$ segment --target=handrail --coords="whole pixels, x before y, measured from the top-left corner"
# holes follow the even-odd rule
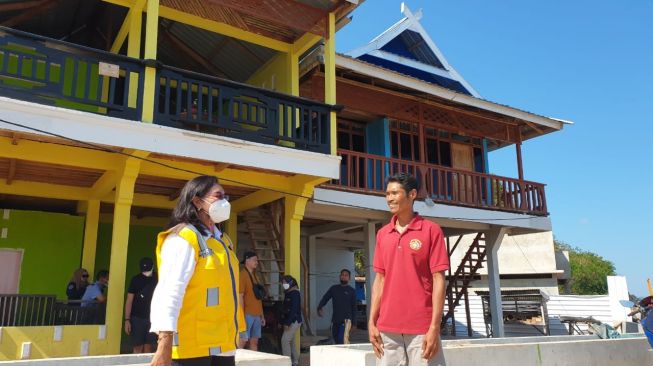
[[[157,124],[227,136],[257,142],[328,154],[331,150],[331,115],[341,107],[196,72],[166,65],[156,60],[137,59],[0,26],[0,95],[42,104],[51,105],[141,122],[146,67],[156,69],[153,122]],[[104,69],[102,63],[117,66]]]
[[[337,152],[342,156],[340,178],[329,183],[331,187],[374,194],[383,194],[385,190],[385,178],[404,171],[416,177],[420,183],[419,198],[429,197],[436,202],[514,212],[544,216],[548,215],[545,196],[544,184],[484,173],[465,171],[442,166],[398,159],[341,149]]]
[[[158,86],[155,90],[155,123],[169,126],[229,136],[246,140],[329,154],[330,152],[330,125],[332,106],[227,80],[167,66],[161,66],[157,71]]]
[[[200,73],[190,70],[175,67],[157,62],[157,69],[168,70],[178,73],[187,75],[199,80],[218,83],[235,88],[243,88],[255,91],[264,95],[276,98],[282,96],[283,99],[299,103],[304,103],[327,108],[336,111],[342,110],[343,106],[335,104],[335,105],[320,102],[310,99],[298,96],[288,94],[284,94],[268,89],[219,77]]]

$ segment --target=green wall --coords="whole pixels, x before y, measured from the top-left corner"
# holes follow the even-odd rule
[[[58,213],[32,211],[10,210],[8,220],[2,215],[4,210],[0,209],[0,230],[7,227],[7,238],[0,238],[0,248],[24,249],[19,291],[22,294],[56,294],[59,299],[66,299],[65,289],[73,273],[81,263],[85,217]],[[148,256],[155,259],[156,236],[162,230],[161,227],[132,225],[130,231],[128,254],[128,262],[126,268],[126,289],[132,276],[139,273],[138,263],[141,257]],[[98,241],[96,251],[95,272],[102,269],[109,269],[112,228],[112,223],[100,223],[98,231]],[[91,281],[96,276],[94,272]]]
[[[84,217],[65,214],[29,211],[9,210],[8,220],[0,216],[0,228],[7,228],[7,238],[0,238],[0,248],[24,248],[19,290],[20,294],[56,294],[58,298],[66,299],[65,291],[72,274],[80,265],[84,226]]]
[[[128,260],[125,268],[126,272],[126,281],[125,288],[126,290],[132,277],[140,272],[138,265],[141,257],[148,256],[155,260],[156,236],[163,229],[159,227],[149,226],[133,225],[130,227],[128,249]],[[99,227],[96,251],[95,272],[104,269],[109,269],[112,231],[112,225],[109,223],[100,223]]]

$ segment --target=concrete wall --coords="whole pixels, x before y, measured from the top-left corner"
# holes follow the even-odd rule
[[[553,237],[552,232],[548,232],[511,236],[505,237],[499,249],[498,255],[500,274],[538,274],[555,273],[557,269],[555,253],[553,245]],[[476,234],[471,235],[465,235],[451,257],[452,268],[456,268],[461,261],[472,242]],[[479,274],[487,275],[487,268],[480,268]],[[450,242],[452,247],[456,243],[457,237],[451,237]]]
[[[315,257],[316,255],[315,266],[311,270],[310,276],[311,286],[315,286],[315,292],[316,296],[311,298],[311,313],[317,313],[317,305],[326,291],[333,285],[339,283],[339,273],[344,268],[349,269],[354,275],[354,253],[349,248],[340,246],[336,243],[331,243],[327,241],[317,240]],[[324,317],[312,317],[316,320],[313,325],[314,329],[321,332],[328,331],[330,327],[330,321],[332,313],[331,302],[324,308],[325,312]],[[353,277],[350,285],[354,286]]]
[[[443,345],[447,364],[459,366],[472,366],[489,364],[507,366],[550,366],[582,365],[605,366],[632,366],[649,365],[653,363],[653,353],[644,337],[627,338],[606,340],[568,337],[534,337],[530,338],[519,338],[487,339],[468,341],[443,341]],[[376,360],[370,344],[342,346],[311,346],[311,366],[374,366]]]
[[[152,354],[142,354],[138,355],[123,355],[67,358],[58,358],[38,360],[29,360],[12,362],[12,364],[24,366],[111,366],[116,365],[146,366],[150,364]],[[236,355],[236,366],[256,366],[260,365],[273,366],[290,366],[291,364],[289,357],[246,350],[237,350]]]

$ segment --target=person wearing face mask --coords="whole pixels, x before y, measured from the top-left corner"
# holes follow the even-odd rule
[[[125,320],[124,325],[125,333],[130,336],[133,349],[133,353],[151,353],[156,342],[156,335],[150,332],[150,308],[153,292],[157,282],[157,277],[153,267],[153,260],[147,256],[140,259],[139,265],[141,272],[131,279],[125,304]]]
[[[284,330],[281,340],[282,354],[290,357],[293,366],[297,366],[299,361],[299,356],[296,351],[295,344],[295,336],[300,327],[302,322],[301,307],[301,300],[300,293],[297,282],[293,277],[289,275],[282,276],[282,284],[284,291],[283,313],[281,321]]]
[[[333,312],[331,322],[331,329],[333,340],[335,344],[349,344],[349,332],[355,324],[356,308],[356,297],[355,290],[349,284],[351,273],[348,269],[342,269],[340,273],[340,284],[334,285],[325,293],[318,305],[318,314],[321,318],[324,314],[324,307],[331,299]]]
[[[238,261],[230,238],[215,226],[230,218],[230,204],[223,188],[214,176],[199,176],[186,183],[181,192],[167,230],[158,235],[156,251],[159,281],[154,291],[150,315],[151,331],[158,334],[158,346],[150,365],[158,366],[234,366],[236,350],[240,332],[245,330],[245,320],[239,304],[239,280]]]

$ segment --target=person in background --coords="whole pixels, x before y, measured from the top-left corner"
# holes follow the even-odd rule
[[[106,270],[100,270],[96,276],[96,282],[86,287],[84,294],[81,299],[81,306],[84,307],[95,306],[99,303],[105,303],[107,298],[104,291],[108,285],[109,276],[109,272]]]
[[[324,295],[318,305],[318,314],[321,318],[324,314],[324,307],[331,299],[333,312],[331,322],[331,330],[333,339],[335,344],[349,344],[349,332],[355,324],[356,310],[356,292],[349,284],[351,273],[348,269],[342,269],[340,273],[340,284],[332,285]]]
[[[158,346],[150,365],[157,366],[235,366],[235,353],[239,340],[239,332],[245,331],[245,322],[239,301],[239,282],[238,261],[230,238],[215,226],[230,218],[230,204],[223,188],[215,176],[198,176],[185,184],[173,211],[168,229],[158,235],[156,253],[157,257],[159,280],[154,292],[150,315],[151,331],[158,334]]]
[[[71,279],[67,286],[66,292],[67,298],[70,302],[71,300],[76,301],[80,300],[83,296],[88,285],[88,281],[89,275],[87,270],[83,268],[78,268],[80,269],[75,270]],[[73,302],[68,305],[75,306],[79,306],[79,303]]]
[[[154,290],[157,283],[157,277],[153,269],[153,260],[148,257],[142,257],[139,263],[140,273],[131,279],[125,304],[125,320],[124,327],[126,335],[130,335],[133,349],[133,353],[152,353],[156,342],[156,335],[150,332],[150,310],[151,302]]]
[[[256,253],[252,251],[245,252],[241,263],[243,267],[240,273],[240,287],[239,285],[241,304],[242,304],[246,322],[246,331],[241,333],[240,338],[241,338],[239,348],[244,348],[247,343],[249,350],[258,351],[258,341],[262,334],[262,329],[265,325],[265,317],[264,317],[262,300],[265,296],[265,289],[258,281],[256,271],[258,264],[258,257]]]
[[[301,297],[297,282],[291,275],[286,275],[282,277],[282,285],[284,289],[284,296],[282,320],[281,322],[284,330],[281,340],[282,354],[291,358],[292,366],[297,366],[299,362],[299,356],[296,350],[295,343],[295,336],[300,327],[302,322],[301,309]]]

